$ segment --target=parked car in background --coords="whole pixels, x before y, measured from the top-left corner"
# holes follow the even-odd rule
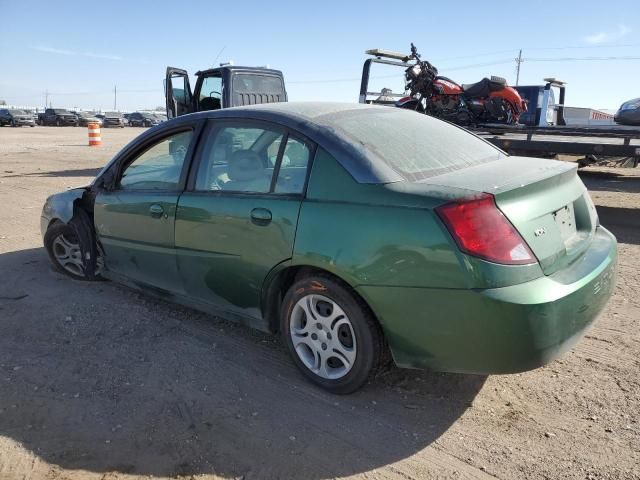
[[[13,127],[24,126],[28,126],[35,127],[35,122],[32,115],[22,110],[16,109],[0,109],[0,126],[9,125]]]
[[[124,128],[125,126],[125,120],[122,114],[118,112],[108,112],[104,114],[102,127],[105,128],[113,127],[117,127]]]
[[[32,110],[25,110],[26,113],[30,115],[33,119],[35,124],[38,124],[38,114],[36,111]]]
[[[167,121],[167,115],[162,113],[155,112],[153,115],[160,121],[160,123]]]
[[[640,126],[640,98],[636,98],[623,103],[614,116],[614,121],[619,124],[624,125],[636,126]]]
[[[160,124],[161,122],[160,118],[151,113],[145,112],[134,112],[129,115],[129,125],[133,127],[151,127]]]
[[[93,112],[77,112],[78,122],[78,126],[86,126],[90,123],[95,123],[102,126],[102,120],[96,116]]]
[[[604,308],[616,284],[617,243],[613,235],[600,224],[595,207],[573,163],[508,155],[464,129],[426,115],[386,107],[330,103],[276,103],[183,115],[141,134],[118,154],[89,186],[51,195],[43,207],[41,223],[44,244],[55,269],[73,278],[90,280],[100,276],[270,332],[279,332],[295,364],[311,381],[335,393],[349,393],[365,383],[384,358],[392,358],[400,367],[483,374],[520,372],[542,366],[572,347]]]
[[[77,126],[78,122],[78,118],[72,113],[65,109],[51,108],[47,108],[41,118],[42,125],[51,126]]]

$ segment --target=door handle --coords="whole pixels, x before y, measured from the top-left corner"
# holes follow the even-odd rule
[[[161,205],[155,204],[154,204],[150,206],[149,211],[151,217],[155,218],[159,218],[163,216],[164,210]]]
[[[254,208],[251,212],[251,216],[252,222],[258,225],[264,226],[270,223],[272,219],[272,214],[270,210],[263,208]]]

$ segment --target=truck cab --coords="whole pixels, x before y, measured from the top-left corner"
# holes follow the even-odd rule
[[[165,86],[166,107],[168,119],[190,113],[239,106],[267,103],[286,102],[287,98],[283,76],[281,71],[262,67],[247,67],[228,65],[223,65],[219,67],[196,72],[195,90],[191,89],[188,72],[182,69],[167,67]]]

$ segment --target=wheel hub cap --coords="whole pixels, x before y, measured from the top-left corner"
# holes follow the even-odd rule
[[[290,317],[290,334],[296,353],[305,366],[320,377],[327,379],[338,379],[346,375],[352,368],[356,358],[357,348],[355,335],[352,324],[340,306],[332,300],[324,296],[312,294],[305,296],[298,301],[293,308]]]
[[[75,275],[84,276],[84,265],[82,260],[82,256],[79,244],[63,235],[59,235],[53,242],[53,253],[58,263],[66,270]]]

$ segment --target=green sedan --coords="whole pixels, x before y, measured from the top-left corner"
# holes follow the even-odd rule
[[[203,112],[179,117],[145,132],[119,152],[89,186],[53,195],[45,202],[41,222],[44,244],[55,269],[77,280],[109,279],[151,294],[283,336],[295,364],[311,381],[335,393],[349,393],[361,387],[390,353],[398,367],[482,374],[521,372],[544,365],[572,346],[605,306],[615,284],[617,249],[615,237],[599,223],[595,208],[572,163],[510,156],[461,128],[424,115],[393,108],[331,103],[281,103]]]

